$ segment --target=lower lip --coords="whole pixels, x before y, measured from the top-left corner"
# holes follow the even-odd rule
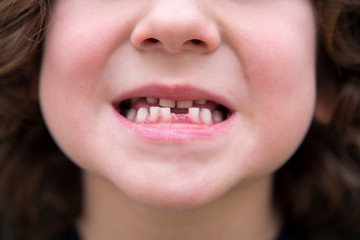
[[[237,114],[233,114],[226,120],[222,122],[210,125],[184,124],[179,123],[171,124],[145,124],[137,123],[130,121],[124,117],[115,109],[113,109],[116,117],[127,132],[139,138],[151,141],[158,142],[182,142],[198,140],[203,140],[213,138],[228,133],[234,124]]]

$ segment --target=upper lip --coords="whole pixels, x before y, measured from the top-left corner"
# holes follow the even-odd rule
[[[121,94],[114,99],[113,104],[117,105],[118,104],[125,100],[138,97],[152,97],[173,100],[179,100],[186,101],[202,99],[212,101],[225,107],[230,111],[233,111],[233,107],[229,100],[226,97],[214,92],[209,91],[195,86],[187,85],[172,85],[172,86],[160,84],[149,84],[136,88],[130,90]]]

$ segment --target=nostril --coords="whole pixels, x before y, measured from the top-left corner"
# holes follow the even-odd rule
[[[185,45],[186,47],[191,49],[195,47],[195,49],[207,49],[208,45],[207,43],[201,40],[197,39],[191,39],[187,41],[184,43],[184,47]]]
[[[186,50],[193,49],[200,49],[200,51],[207,50],[209,46],[205,41],[198,39],[191,39],[187,40],[181,44],[181,39],[179,39],[180,41],[179,42],[175,41],[172,42],[168,41],[164,43],[164,42],[156,38],[147,38],[141,42],[140,48],[145,49],[151,49],[161,47],[161,46],[165,48],[170,52],[177,52],[181,50],[181,48],[188,49]]]
[[[142,42],[142,46],[144,47],[156,45],[159,43],[160,43],[160,41],[154,38],[148,38],[143,41]]]
[[[189,41],[191,42],[191,43],[195,45],[204,45],[205,47],[206,43],[201,40],[195,39],[193,39]]]
[[[154,38],[149,38],[144,41],[144,42],[151,43],[157,43],[160,41]]]

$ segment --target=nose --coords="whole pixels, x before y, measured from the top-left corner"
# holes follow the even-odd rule
[[[131,43],[138,49],[145,51],[150,51],[154,49],[160,49],[173,54],[185,51],[196,51],[202,53],[208,53],[215,50],[220,43],[220,36],[218,28],[215,23],[206,11],[203,5],[197,0],[183,0],[179,1],[167,0],[154,0],[152,5],[145,16],[138,21],[133,30],[131,36]]]

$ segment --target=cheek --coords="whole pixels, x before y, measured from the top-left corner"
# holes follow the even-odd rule
[[[309,21],[299,22],[302,18],[295,22],[282,23],[276,19],[264,28],[259,27],[257,31],[250,31],[242,43],[240,51],[242,56],[243,72],[250,98],[251,108],[247,117],[253,130],[253,141],[257,148],[254,159],[260,160],[251,163],[254,168],[269,168],[280,165],[291,156],[300,144],[306,133],[313,117],[315,101],[315,78],[316,40],[314,23]]]
[[[64,21],[53,21],[48,32],[46,41],[44,58],[43,61],[47,66],[47,68],[52,68],[53,74],[55,74],[61,78],[61,84],[67,84],[68,81],[71,85],[82,84],[85,80],[89,85],[89,79],[93,79],[97,75],[103,64],[108,54],[108,50],[104,47],[110,42],[106,38],[98,33],[98,28],[95,24],[90,29],[85,21],[85,20],[80,17],[72,22],[73,17]]]
[[[304,1],[292,1],[286,2],[279,1],[278,5],[274,3],[269,5],[260,6],[254,10],[249,8],[247,12],[242,12],[248,23],[238,26],[233,26],[228,37],[237,54],[242,66],[242,73],[246,83],[242,83],[247,90],[247,94],[251,99],[249,103],[252,107],[249,112],[259,124],[270,124],[295,122],[303,120],[307,124],[312,116],[315,99],[315,72],[316,44],[315,18],[310,4]],[[235,20],[237,15],[233,12]]]
[[[259,107],[254,114],[265,117],[269,122],[286,124],[284,123],[293,124],[306,125],[312,116],[314,108],[315,98],[315,38],[312,33],[312,41],[298,41],[298,35],[268,38],[268,44],[264,45],[260,45],[255,41],[255,48],[263,54],[254,57],[249,57],[248,61],[249,63],[247,70],[249,74],[249,88],[252,93],[252,100],[255,106]],[[283,125],[284,129],[288,126]]]
[[[252,97],[253,105],[256,106],[253,113],[254,119],[255,131],[259,145],[259,151],[262,151],[274,159],[280,160],[284,160],[288,159],[301,143],[307,131],[313,117],[315,102],[315,73],[313,64],[305,66],[298,60],[299,55],[293,55],[293,51],[286,52],[284,51],[277,54],[272,54],[274,62],[270,62],[271,71],[263,70],[270,66],[261,64],[258,68],[254,67],[253,71],[257,73],[250,83],[250,88],[253,93]],[[288,61],[275,61],[279,58]]]
[[[86,104],[93,98],[93,94],[96,90],[96,83],[97,69],[99,65],[99,60],[90,56],[82,53],[83,49],[77,49],[75,43],[70,47],[66,47],[68,45],[65,39],[49,37],[46,42],[40,78],[40,98],[42,110],[45,117],[58,126],[62,126],[67,121],[59,121],[62,119],[72,119],[79,122],[84,114]],[[72,127],[70,126],[63,127]]]
[[[39,90],[41,109],[48,127],[53,136],[62,149],[70,150],[79,148],[79,136],[83,132],[90,131],[91,127],[87,123],[86,119],[91,115],[96,116],[95,112],[98,111],[100,106],[94,97],[96,95],[100,70],[107,55],[106,49],[100,46],[100,41],[96,42],[100,38],[94,38],[94,33],[83,30],[73,31],[82,24],[82,20],[78,19],[74,24],[68,24],[68,18],[63,18],[67,21],[54,20],[47,33],[41,70]],[[94,108],[89,108],[90,104]]]
[[[250,40],[244,49],[245,63],[245,73],[247,76],[249,88],[252,93],[254,104],[260,108],[256,110],[267,113],[265,117],[276,122],[287,122],[292,123],[303,122],[307,125],[308,119],[312,117],[315,100],[315,79],[316,39],[314,20],[312,15],[289,16],[293,13],[281,17],[271,16],[274,20],[264,28],[261,28],[257,31],[252,31],[249,37]],[[256,51],[259,54],[249,54]]]
[[[118,1],[105,4],[101,1],[91,1],[81,0],[77,1],[65,0],[55,2],[55,11],[52,17],[47,31],[44,61],[62,81],[60,85],[64,85],[68,90],[72,89],[81,91],[87,88],[93,88],[100,76],[101,72],[112,53],[127,40],[136,17],[131,15],[131,10],[122,12],[118,10],[125,8]],[[119,22],[119,15],[123,16]]]
[[[114,48],[122,41],[128,30],[125,26],[128,22],[113,21],[113,17],[118,15],[119,13],[115,15],[111,7],[105,8],[103,5],[96,2],[90,2],[82,7],[83,1],[74,1],[65,0],[56,2],[56,10],[50,22],[47,32],[41,72],[40,91],[44,115],[53,118],[58,124],[62,124],[59,119],[63,118],[79,123],[86,114],[86,110],[90,111],[89,105],[93,106],[92,111],[93,116],[98,111],[100,102],[96,98],[97,94],[104,83],[100,82],[102,71],[105,65]],[[122,31],[117,31],[118,35],[113,34],[115,29],[122,29]],[[58,117],[52,117],[53,114]]]

